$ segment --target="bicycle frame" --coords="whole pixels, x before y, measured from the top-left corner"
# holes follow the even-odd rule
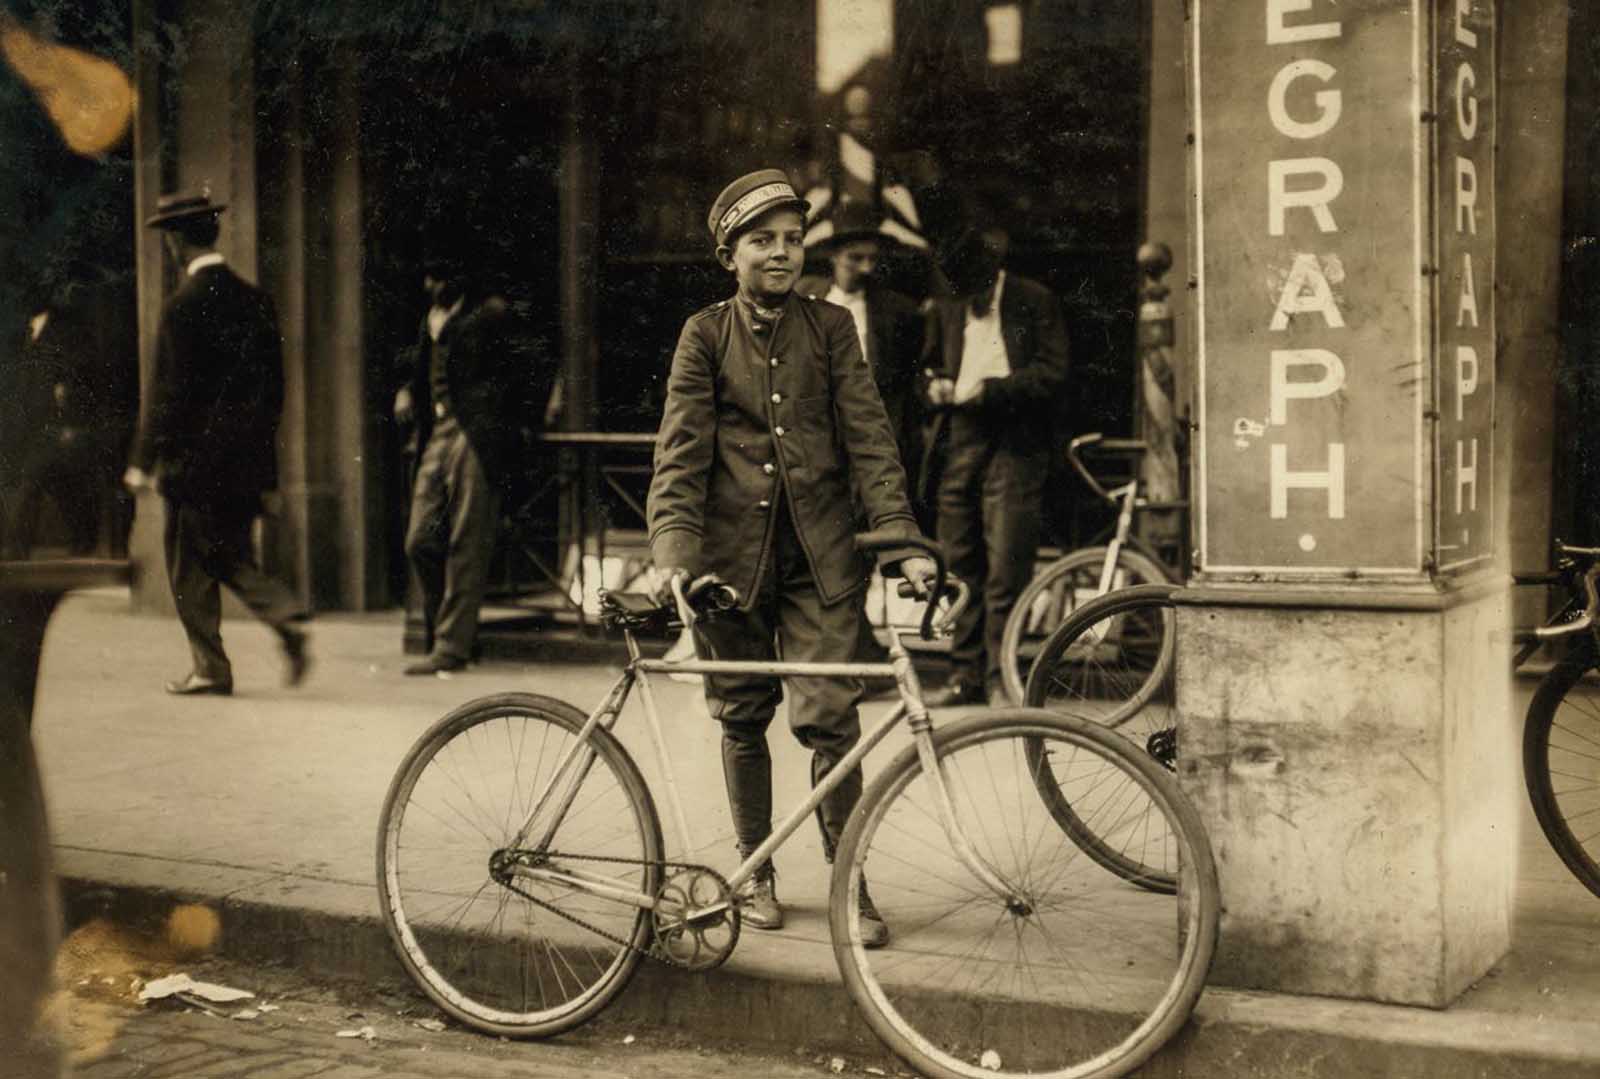
[[[588,742],[596,728],[613,729],[634,686],[638,684],[648,727],[683,851],[695,851],[649,680],[652,673],[741,674],[895,679],[902,701],[861,736],[856,746],[830,770],[809,796],[776,825],[771,835],[726,879],[731,889],[737,890],[770,858],[902,719],[906,719],[925,775],[930,778],[942,827],[958,858],[982,883],[1008,902],[1018,901],[1017,893],[979,857],[960,826],[942,767],[934,751],[933,727],[910,656],[898,636],[891,638],[889,663],[806,663],[802,662],[699,660],[673,662],[642,657],[632,631],[624,631],[630,664],[593,712],[537,797],[517,832],[512,848],[537,854],[546,851],[565,813],[569,810],[597,753]],[[614,880],[580,870],[555,868],[518,861],[511,870],[515,876],[581,889],[606,898],[653,910],[656,904],[653,896],[617,887]],[[538,842],[524,846],[540,813],[553,804],[554,808]],[[724,902],[687,912],[690,919],[715,915],[727,907]]]

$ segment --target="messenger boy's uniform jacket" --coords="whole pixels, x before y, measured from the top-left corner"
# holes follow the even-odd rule
[[[770,554],[780,502],[786,506],[823,604],[830,605],[862,588],[871,563],[854,548],[853,535],[861,527],[913,537],[920,534],[907,498],[905,476],[886,412],[862,353],[852,316],[843,307],[789,293],[775,322],[766,322],[740,297],[702,309],[686,321],[673,359],[649,499],[649,535],[655,565],[716,574],[737,587],[745,605],[752,603]],[[880,553],[880,562],[896,562],[914,551]],[[866,521],[856,518],[857,497]]]

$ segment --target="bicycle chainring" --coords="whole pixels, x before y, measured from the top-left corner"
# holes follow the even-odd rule
[[[653,951],[673,965],[692,971],[706,971],[721,965],[731,954],[740,936],[740,916],[730,887],[722,876],[709,868],[690,866],[682,868],[663,883],[655,898]],[[695,915],[694,911],[709,911],[705,914]]]

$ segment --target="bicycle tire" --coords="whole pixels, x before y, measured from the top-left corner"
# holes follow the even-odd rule
[[[987,890],[952,852],[914,745],[899,753],[866,790],[841,839],[831,879],[829,913],[834,953],[848,991],[874,1033],[910,1068],[937,1079],[990,1079],[995,1076],[1104,1079],[1125,1074],[1147,1060],[1186,1022],[1204,986],[1217,939],[1220,893],[1212,852],[1198,813],[1170,774],[1120,736],[1091,722],[1037,709],[1015,708],[975,715],[933,733],[934,751],[951,793],[954,811],[981,862],[1016,887],[1016,903]],[[1097,769],[1106,805],[1130,788],[1160,807],[1184,853],[1177,896],[1135,891],[1080,852],[1049,819],[1026,772],[1025,743],[1032,738],[1077,753],[1084,768]],[[870,876],[872,897],[891,934],[887,946],[869,951],[862,943],[857,889]]]
[[[380,817],[376,858],[381,914],[404,969],[431,1001],[456,1020],[487,1034],[520,1038],[547,1037],[572,1029],[596,1015],[627,985],[650,941],[652,925],[648,910],[523,878],[516,886],[545,900],[541,906],[496,881],[489,868],[494,851],[505,850],[587,718],[563,701],[532,694],[513,693],[474,699],[435,723],[408,751],[391,782]],[[660,821],[636,764],[611,733],[597,727],[588,738],[594,752],[547,848],[571,854],[627,859],[606,872],[618,885],[652,896],[659,890],[663,852]],[[599,862],[573,861],[593,873]],[[468,781],[463,774],[473,767],[484,773]],[[595,927],[626,943],[619,943],[594,932]]]
[[[1582,817],[1593,819],[1600,811],[1600,773],[1593,762],[1600,756],[1600,703],[1571,695],[1586,673],[1600,664],[1593,644],[1585,644],[1552,667],[1541,681],[1529,705],[1524,726],[1523,749],[1524,780],[1538,821],[1548,841],[1573,875],[1596,896],[1600,896],[1600,867],[1595,856],[1600,853],[1600,830],[1580,836],[1572,823]]]
[[[1025,704],[1068,713],[1116,730],[1169,770],[1175,767],[1177,748],[1175,689],[1175,621],[1172,596],[1178,585],[1145,585],[1109,593],[1080,606],[1047,640],[1030,671]],[[1073,808],[1041,744],[1030,745],[1039,792],[1059,825],[1097,862],[1125,879],[1149,890],[1169,892],[1177,885],[1174,853],[1157,821],[1144,830],[1126,831],[1116,843],[1098,835]]]
[[[1078,596],[1087,590],[1097,596],[1108,547],[1102,545],[1072,550],[1040,571],[1019,595],[1006,620],[1001,642],[1000,668],[1003,685],[1012,702],[1024,701],[1027,672],[1044,639],[1078,606]],[[1125,543],[1118,552],[1113,590],[1142,584],[1175,583],[1170,572],[1152,557]]]

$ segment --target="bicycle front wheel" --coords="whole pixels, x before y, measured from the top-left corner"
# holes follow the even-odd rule
[[[507,694],[474,700],[437,722],[409,751],[392,782],[381,812],[377,853],[380,911],[405,969],[428,997],[452,1017],[482,1032],[511,1037],[543,1037],[569,1030],[595,1015],[624,988],[649,944],[652,924],[644,908],[585,889],[506,873],[507,860],[526,854],[528,860],[631,893],[654,896],[660,884],[662,841],[658,816],[637,767],[612,735],[598,728],[580,745],[584,715],[562,701],[531,694]],[[532,828],[518,835],[531,814]]]
[[[942,1079],[985,1079],[997,1075],[1083,1079],[1124,1075],[1150,1057],[1186,1021],[1203,987],[1215,947],[1220,896],[1212,853],[1197,813],[1169,773],[1121,737],[1090,722],[1034,709],[1012,709],[974,716],[935,733],[934,746],[955,821],[981,865],[1004,885],[1004,895],[989,887],[955,850],[944,828],[938,791],[913,747],[899,754],[866,791],[840,842],[830,892],[830,928],[844,983],[874,1032],[911,1068]],[[1070,800],[1100,836],[1138,825],[1146,809],[1163,819],[1180,857],[1174,895],[1138,890],[1088,856],[1052,819],[1039,796],[1029,743],[1042,744],[1059,771],[1086,783]],[[856,890],[863,879],[891,935],[885,948],[863,948]]]
[[[1598,665],[1592,645],[1585,644],[1552,668],[1540,684],[1530,704],[1525,723],[1523,754],[1525,780],[1535,812],[1544,834],[1569,870],[1592,892],[1600,896],[1600,752],[1600,695],[1582,684],[1585,673]]]
[[[1175,688],[1175,585],[1148,585],[1117,591],[1087,602],[1070,616],[1043,645],[1028,678],[1027,705],[1072,714],[1117,730],[1169,771],[1174,768],[1178,751]],[[1131,882],[1152,890],[1170,891],[1177,886],[1177,853],[1159,815],[1148,813],[1140,828],[1123,828],[1118,836],[1103,836],[1072,806],[1073,783],[1063,783],[1043,742],[1029,745],[1039,792],[1056,821],[1094,860]]]
[[[1020,594],[1007,619],[1002,636],[1000,666],[1003,684],[1012,702],[1023,702],[1028,672],[1048,635],[1083,603],[1100,594],[1108,547],[1098,546],[1071,551],[1040,571]],[[1160,564],[1138,550],[1125,545],[1118,550],[1108,588],[1112,590],[1171,581],[1171,575]]]

